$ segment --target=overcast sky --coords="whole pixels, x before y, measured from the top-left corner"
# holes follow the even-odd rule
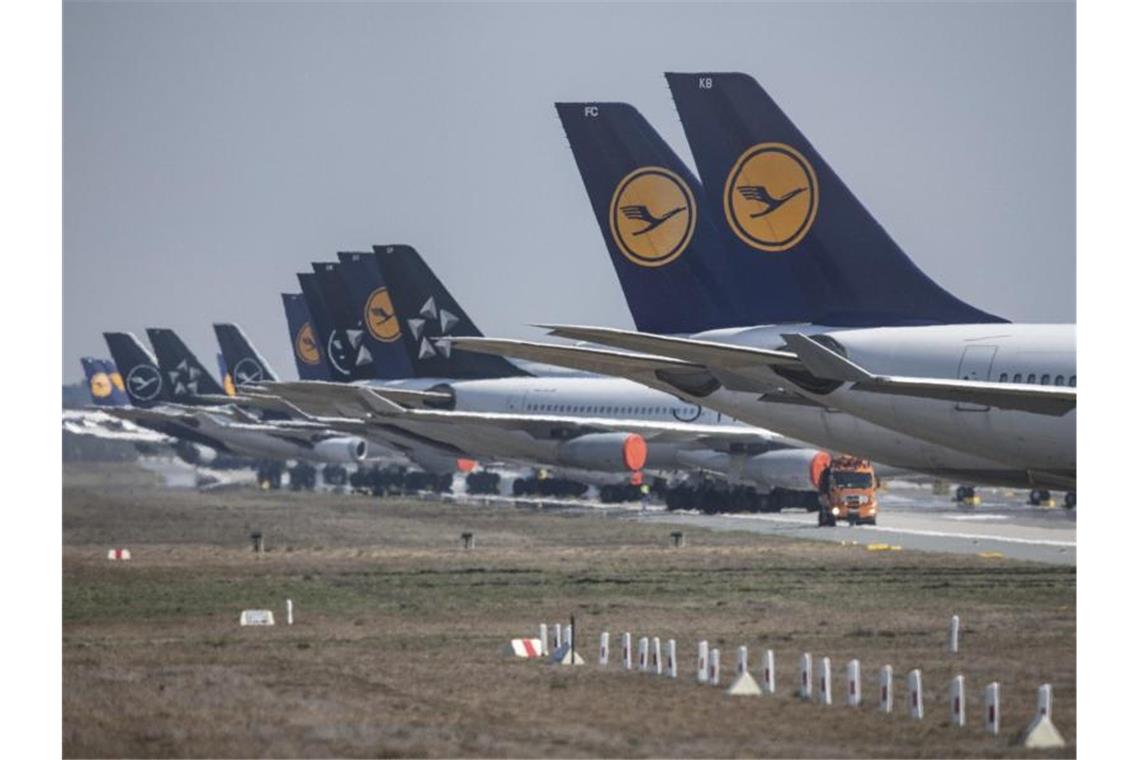
[[[298,290],[294,273],[341,250],[367,249],[372,243],[403,242],[416,246],[486,334],[537,338],[530,321],[633,326],[553,105],[556,100],[619,100],[634,103],[693,167],[662,72],[738,70],[755,76],[907,253],[938,283],[976,306],[1018,321],[1072,321],[1075,317],[1075,14],[1072,3],[627,5],[169,4],[66,2],[64,10],[64,378],[78,378],[80,355],[107,356],[102,331],[174,327],[211,367],[216,349],[211,323],[238,321],[281,376],[295,376],[279,293]]]

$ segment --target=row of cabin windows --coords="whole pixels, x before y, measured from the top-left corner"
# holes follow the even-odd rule
[[[564,412],[594,414],[631,414],[644,416],[651,415],[665,415],[671,413],[679,413],[683,410],[666,407],[623,407],[541,404],[527,404],[527,411]]]
[[[1076,375],[1069,376],[1066,383],[1066,376],[1062,374],[1052,376],[1048,373],[1041,373],[1039,381],[1041,385],[1050,385],[1076,387]],[[1022,373],[1014,373],[1011,380],[1009,373],[1002,372],[999,377],[998,382],[1002,383],[1007,382],[1033,384],[1038,384],[1038,377],[1036,373],[1029,373],[1023,377]]]

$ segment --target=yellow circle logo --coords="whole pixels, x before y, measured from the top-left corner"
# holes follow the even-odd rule
[[[123,379],[121,375],[118,371],[110,372],[110,379],[114,388],[121,392],[125,392],[125,387]]]
[[[679,176],[669,170],[658,167],[646,167],[635,170],[620,181],[613,195],[609,214],[611,233],[618,247],[629,260],[641,266],[658,267],[669,263],[681,255],[691,240],[696,222],[696,204],[691,190]]]
[[[724,191],[724,206],[728,223],[737,236],[750,246],[768,252],[784,252],[802,240],[812,226],[818,209],[819,195],[818,182],[813,168],[797,150],[780,143],[761,143],[745,151],[737,161],[729,174]]]
[[[364,322],[367,326],[369,333],[376,339],[383,342],[391,342],[397,340],[401,334],[399,324],[395,314],[390,294],[385,286],[374,291],[367,300],[364,311]]]
[[[90,390],[94,398],[108,398],[112,393],[112,382],[109,376],[103,372],[99,372],[92,375],[90,382]]]
[[[311,323],[306,322],[301,328],[298,333],[295,340],[295,350],[298,357],[305,363],[311,365],[317,365],[320,361],[320,352]]]

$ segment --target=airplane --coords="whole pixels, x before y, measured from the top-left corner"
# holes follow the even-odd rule
[[[150,354],[133,334],[109,332],[104,335],[116,364],[127,371],[125,388],[132,407],[109,410],[113,415],[179,440],[182,444],[180,454],[193,464],[210,464],[222,453],[259,459],[295,459],[313,463],[349,464],[364,461],[368,452],[367,443],[362,439],[331,433],[318,426],[308,425],[286,428],[259,420],[232,407],[220,405],[233,401],[173,331],[152,329],[147,331],[160,359]]]
[[[601,169],[574,150],[639,331],[552,325],[554,335],[639,353],[636,361],[620,352],[521,342],[456,340],[457,348],[521,357],[656,382],[666,378],[679,394],[750,422],[895,465],[968,482],[1032,487],[1031,500],[1047,497],[1046,487],[1075,488],[1075,413],[1043,414],[1009,406],[1016,399],[1064,396],[1075,409],[1075,334],[1071,325],[1014,325],[962,302],[925,276],[889,237],[754,80],[743,74],[666,75],[706,187],[722,189],[720,209],[691,210],[705,231],[660,228],[655,250],[670,255],[667,265],[649,266],[621,227],[609,224],[610,207],[622,203],[627,191],[644,196],[697,198],[691,174],[662,170],[637,187],[629,181],[660,167],[662,151],[634,153],[640,167],[621,180],[596,185]],[[614,129],[636,146],[653,130],[625,104],[560,104],[559,113],[574,147],[576,134],[598,135]],[[790,349],[788,336],[808,335],[829,350],[870,366],[835,377],[839,365],[814,352],[814,361]],[[778,198],[804,186],[758,225],[752,221],[757,194],[740,189],[763,185]],[[683,296],[699,313],[692,325],[678,309],[652,308],[658,293]],[[649,357],[681,362],[688,375],[669,379],[666,367],[653,367]],[[1049,378],[1049,393],[1024,388],[1030,375]],[[978,384],[989,383],[1007,387],[999,393]]]
[[[457,336],[481,334],[464,310],[410,245],[374,246],[374,254],[341,254],[341,266],[354,257],[379,268],[399,324],[391,333],[400,332],[419,387],[381,382],[360,386],[325,383],[269,383],[264,388],[332,427],[336,418],[356,418],[349,429],[358,430],[359,420],[394,427],[455,446],[479,458],[628,475],[641,470],[672,471],[699,467],[751,482],[760,489],[757,504],[765,508],[809,501],[813,509],[818,503],[815,492],[822,451],[736,422],[665,393],[621,379],[592,376],[539,376],[498,357],[451,353],[450,339]]]
[[[73,434],[138,444],[175,444],[175,439],[138,426],[130,422],[109,415],[103,409],[128,405],[122,379],[112,361],[90,357],[82,357],[81,362],[94,409],[64,409],[62,419],[63,430]]]

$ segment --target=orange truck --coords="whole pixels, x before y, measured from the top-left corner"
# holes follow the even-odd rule
[[[847,456],[837,456],[820,476],[820,495],[819,526],[834,526],[840,520],[845,520],[852,524],[876,524],[878,509],[876,494],[876,479],[873,467],[868,460]]]

